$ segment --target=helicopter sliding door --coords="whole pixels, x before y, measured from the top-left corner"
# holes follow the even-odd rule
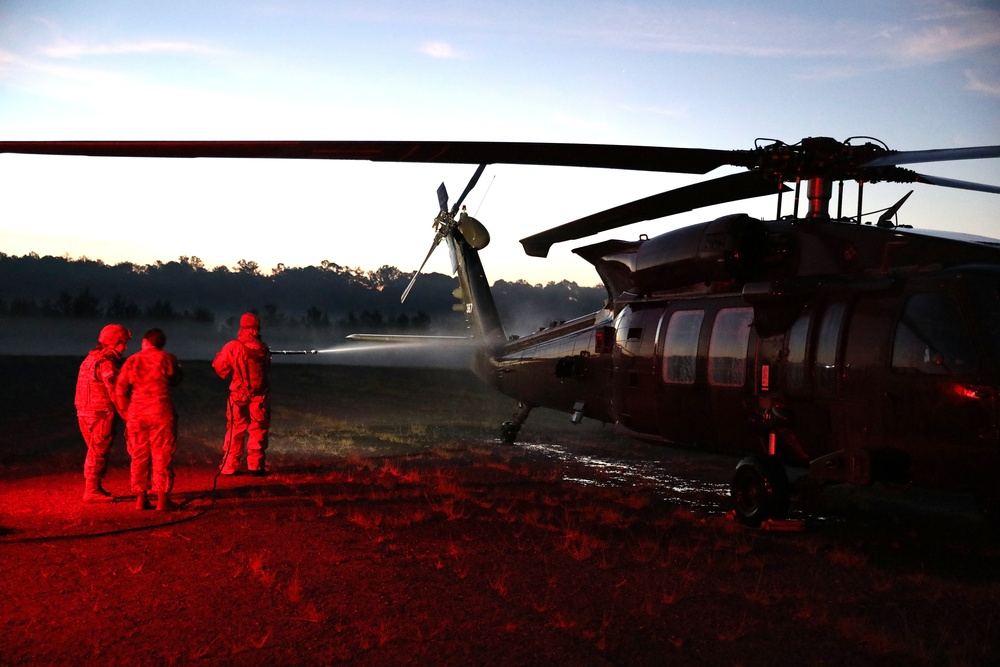
[[[773,399],[781,408],[787,420],[776,429],[785,459],[802,463],[838,450],[883,448],[885,422],[884,371],[894,304],[898,303],[898,294],[872,293],[856,299],[850,293],[832,292],[817,297],[807,304],[798,318],[786,332],[784,358],[780,361],[776,382],[772,382]]]
[[[705,308],[686,306],[666,310],[662,315],[659,330],[657,353],[659,369],[657,396],[657,430],[664,439],[680,444],[694,444],[702,441],[708,414],[708,401],[707,388],[699,376],[699,352],[702,346],[702,332],[706,316]]]
[[[841,404],[839,369],[843,366],[842,348],[848,305],[842,298],[825,295],[815,297],[806,304],[801,313],[785,334],[783,351],[775,369],[769,373],[768,391],[760,391],[765,399],[760,406],[777,406],[786,419],[775,426],[779,452],[787,462],[805,463],[838,448],[833,430],[849,423],[851,428],[858,428],[856,405]]]
[[[660,370],[658,400],[659,432],[665,439],[682,444],[706,445],[716,450],[735,452],[753,450],[760,441],[747,417],[747,401],[753,392],[755,336],[752,326],[754,311],[740,300],[720,300],[701,301],[696,306],[686,303],[675,305],[664,312],[661,321],[657,355]]]
[[[713,320],[707,353],[706,376],[710,396],[712,437],[722,449],[735,452],[757,451],[761,443],[760,432],[749,420],[748,402],[754,391],[754,370],[756,366],[754,352],[757,348],[757,338],[753,328],[754,312],[750,306],[725,307],[717,311]]]
[[[840,385],[836,396],[831,396],[832,426],[839,448],[883,449],[885,441],[885,372],[891,326],[900,299],[895,293],[861,294],[852,305],[846,322],[843,358],[839,373]]]

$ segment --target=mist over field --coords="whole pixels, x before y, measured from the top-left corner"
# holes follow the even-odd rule
[[[462,336],[468,331],[463,313],[456,311],[455,278],[434,273],[420,276],[405,304],[399,299],[412,276],[390,266],[371,271],[334,265],[275,269],[266,276],[251,262],[231,271],[222,266],[208,271],[196,257],[142,266],[127,263],[110,266],[97,261],[46,256],[11,257],[0,252],[0,355],[82,356],[94,346],[99,330],[110,321],[123,324],[137,337],[153,326],[166,331],[168,349],[181,359],[211,360],[224,343],[236,336],[239,314],[251,310],[261,317],[263,338],[273,350],[325,350],[316,355],[274,357],[280,363],[329,363],[383,366],[466,367],[470,348],[455,341],[373,347],[345,340],[352,333],[379,333]],[[607,292],[603,287],[582,287],[567,281],[545,285],[500,281],[493,284],[494,299],[508,335],[522,336],[557,322],[585,315],[601,308]],[[129,351],[139,349],[135,341]]]
[[[273,354],[273,363],[309,363],[389,367],[465,368],[469,366],[473,347],[460,341],[433,341],[425,343],[396,345],[359,343],[346,340],[343,333],[336,329],[314,330],[279,325],[262,329],[262,337],[273,351],[320,351],[316,354],[294,355]],[[83,358],[96,344],[100,329],[108,322],[101,320],[0,317],[0,355],[21,356],[67,356]],[[138,351],[142,334],[150,328],[159,327],[168,335],[166,349],[182,360],[211,360],[224,344],[235,337],[237,331],[223,324],[180,321],[159,322],[154,320],[139,319],[120,321],[134,334],[126,355]]]

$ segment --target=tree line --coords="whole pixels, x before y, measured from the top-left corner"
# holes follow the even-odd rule
[[[140,318],[232,323],[241,313],[252,309],[266,324],[318,328],[336,327],[368,331],[449,331],[464,327],[464,316],[454,310],[456,278],[436,273],[422,274],[404,305],[398,299],[412,276],[388,265],[369,271],[325,261],[319,266],[289,267],[281,263],[266,276],[254,261],[241,260],[232,269],[222,266],[208,269],[198,257],[181,256],[175,261],[142,265],[126,262],[110,265],[95,259],[28,255],[18,257],[0,253],[0,317],[102,318],[111,321]],[[502,318],[528,322],[527,326],[543,326],[552,321],[572,318],[600,308],[606,293],[603,287],[581,287],[567,280],[543,285],[503,281],[494,282],[493,291]]]

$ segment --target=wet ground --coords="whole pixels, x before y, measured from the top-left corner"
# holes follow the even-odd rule
[[[567,481],[607,488],[630,488],[638,487],[650,489],[661,499],[672,501],[681,506],[714,514],[726,514],[729,506],[729,473],[726,468],[732,465],[732,460],[722,457],[702,456],[687,454],[672,449],[666,457],[662,447],[653,451],[633,444],[615,451],[598,452],[582,451],[570,445],[535,443],[521,443],[516,445],[534,453],[565,464],[572,462],[577,466],[573,474],[566,477]]]
[[[175,494],[184,509],[170,513],[136,511],[128,483],[128,458],[119,438],[105,485],[122,501],[100,506],[81,504],[83,451],[70,401],[78,359],[0,359],[0,376],[18,379],[0,386],[0,662],[11,664],[184,664],[299,665],[329,664],[820,665],[988,665],[1000,658],[1000,545],[965,499],[883,489],[830,489],[809,531],[749,531],[728,518],[727,486],[735,459],[664,448],[622,438],[599,424],[570,425],[566,415],[536,410],[512,447],[498,442],[498,428],[515,406],[457,371],[276,366],[272,374],[277,397],[268,477],[217,478],[225,387],[204,363],[185,363],[186,379],[176,394],[181,421]]]

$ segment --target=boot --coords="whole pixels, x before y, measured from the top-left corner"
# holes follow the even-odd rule
[[[97,480],[96,491],[101,495],[106,496],[113,499],[113,493],[109,492],[103,488],[101,480]]]
[[[112,495],[101,489],[99,480],[93,479],[85,479],[85,490],[83,496],[83,502],[88,503],[110,503],[114,501]]]
[[[148,499],[148,495],[146,491],[138,491],[137,496],[136,509],[142,511],[152,509]]]
[[[177,505],[171,500],[168,493],[163,492],[159,493],[156,509],[159,511],[172,511],[177,509]]]

